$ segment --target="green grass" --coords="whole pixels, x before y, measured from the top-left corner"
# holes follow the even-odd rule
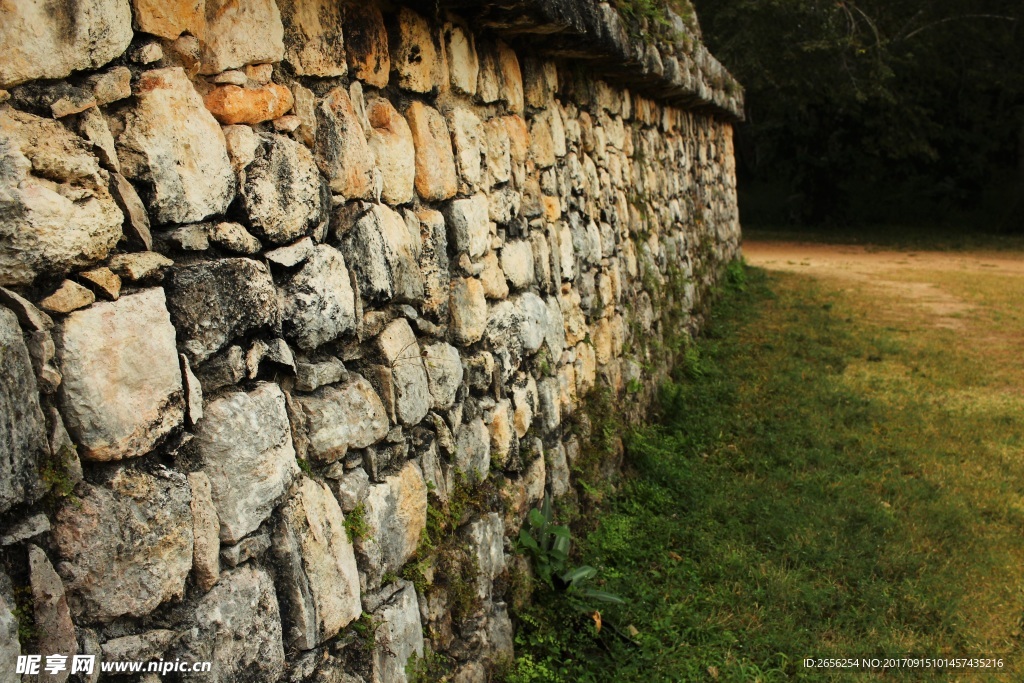
[[[956,331],[927,328],[924,319],[885,319],[879,302],[809,278],[748,269],[744,286],[729,287],[704,335],[661,395],[659,419],[627,439],[627,478],[578,544],[579,561],[599,568],[603,589],[624,597],[626,606],[603,608],[604,628],[596,634],[592,620],[569,611],[551,596],[517,614],[517,661],[505,674],[507,681],[702,681],[849,680],[853,675],[804,669],[803,657],[1002,655],[1017,681],[1024,670],[1019,631],[1024,602],[1024,398],[1007,387],[1022,379],[1018,354],[991,359],[979,339],[1024,333],[1019,315],[993,318],[993,312],[1018,310],[1021,291],[1003,286],[1002,297],[978,314],[985,327]],[[856,680],[933,680],[936,671],[857,674]],[[985,681],[990,675],[949,675]]]

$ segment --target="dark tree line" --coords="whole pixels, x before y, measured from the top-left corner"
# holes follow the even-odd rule
[[[953,217],[983,229],[1024,231],[1024,0],[694,0],[708,46],[746,87],[746,120],[737,135],[742,207],[747,222],[849,223],[853,222],[924,223]]]

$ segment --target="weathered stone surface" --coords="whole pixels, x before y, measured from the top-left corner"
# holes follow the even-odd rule
[[[486,337],[491,344],[510,353],[514,363],[518,363],[524,354],[529,355],[535,353],[544,341],[544,334],[547,327],[547,309],[542,299],[531,292],[527,292],[513,300],[499,302],[491,308],[488,318]]]
[[[220,222],[208,229],[208,240],[213,243],[231,252],[246,255],[255,255],[263,248],[259,240],[247,231],[241,224],[233,222]]]
[[[221,561],[229,567],[235,567],[251,559],[259,557],[268,551],[272,545],[270,534],[265,531],[248,536],[235,544],[222,549],[220,557]]]
[[[346,76],[347,66],[343,33],[343,5],[329,0],[276,0],[282,16],[284,31],[285,59],[298,75],[325,77]]]
[[[78,645],[64,586],[43,550],[36,546],[29,544],[28,549],[30,581],[33,599],[34,625],[39,635],[37,642],[40,651],[48,654],[63,655],[69,659],[78,652]],[[48,676],[48,680],[66,681],[70,673],[70,668]]]
[[[432,400],[432,408],[439,410],[445,410],[451,407],[455,400],[457,391],[463,380],[463,368],[460,356],[456,348],[444,342],[423,346],[423,361],[427,372],[429,392]]]
[[[482,418],[478,418],[460,426],[458,431],[455,458],[455,466],[469,477],[482,481],[487,476],[490,466],[490,437],[486,426]]]
[[[431,398],[428,388],[427,374],[416,338],[406,318],[397,318],[384,329],[376,341],[382,356],[391,369],[396,396],[396,415],[403,424],[411,426],[420,422],[431,407]]]
[[[449,297],[450,275],[445,222],[442,213],[433,210],[422,209],[415,214],[420,224],[420,234],[422,247],[419,264],[424,284],[424,299],[421,306],[422,312],[442,320],[447,319]]]
[[[455,156],[459,173],[465,187],[471,190],[476,188],[482,179],[482,170],[481,155],[486,143],[483,125],[479,117],[469,109],[462,107],[455,107],[448,115],[448,124],[452,134],[452,140],[455,150]]]
[[[103,485],[83,483],[76,489],[76,501],[66,504],[58,511],[52,538],[61,559],[58,569],[65,582],[72,610],[80,622],[105,622],[123,615],[141,616],[149,613],[164,601],[184,596],[186,578],[192,566],[193,536],[189,488],[184,475],[163,469],[155,475],[121,468]]]
[[[17,658],[22,654],[19,638],[19,622],[14,613],[17,606],[13,596],[9,593],[10,583],[8,577],[0,569],[0,661],[11,662],[17,662]]]
[[[92,291],[71,280],[64,280],[60,287],[52,294],[40,301],[40,307],[51,312],[65,314],[90,305],[95,301],[95,296]]]
[[[524,96],[526,103],[534,107],[541,108],[549,105],[558,87],[558,75],[556,65],[551,61],[528,57],[524,62],[523,66]]]
[[[415,165],[415,146],[409,125],[388,100],[381,98],[376,98],[367,105],[367,116],[371,126],[369,138],[369,144],[383,177],[381,200],[392,205],[409,203],[414,199]]]
[[[462,278],[452,281],[449,307],[451,316],[451,332],[454,340],[461,345],[467,345],[477,342],[482,338],[487,326],[488,314],[487,304],[483,284],[476,278]]]
[[[221,85],[210,91],[203,99],[204,105],[220,123],[225,125],[242,124],[254,125],[281,117],[291,109],[294,103],[293,95],[289,89],[279,84],[270,83],[260,88],[244,88],[234,85]]]
[[[415,302],[423,299],[423,281],[419,266],[421,243],[419,232],[404,221],[402,216],[385,205],[374,205],[357,220],[355,226],[344,236],[343,248],[356,275],[361,295],[371,301],[380,302],[396,299],[400,301]]]
[[[65,273],[73,268],[88,266],[106,257],[121,236],[122,215],[107,188],[107,177],[89,151],[87,143],[55,122],[11,109],[0,110],[0,168],[5,169],[0,179],[0,209],[5,217],[0,223],[0,285],[29,284],[41,271],[51,275]]]
[[[200,252],[208,250],[210,246],[209,236],[211,225],[206,223],[197,223],[188,225],[175,229],[167,235],[166,245],[183,252]]]
[[[261,140],[258,134],[249,125],[231,125],[222,127],[225,138],[226,147],[232,166],[239,173],[255,159],[256,150],[260,146]]]
[[[500,516],[493,512],[484,515],[467,525],[465,533],[470,550],[475,557],[479,571],[476,583],[477,596],[484,600],[489,600],[492,594],[493,582],[507,567],[503,549],[504,525]]]
[[[347,372],[343,362],[335,358],[330,358],[324,361],[315,363],[298,363],[296,367],[296,383],[295,388],[299,391],[311,392],[322,386],[335,383],[346,377]]]
[[[437,110],[414,100],[405,112],[412,134],[415,147],[415,161],[416,171],[415,186],[418,194],[426,201],[439,201],[447,199],[455,195],[458,189],[458,178],[448,129],[443,117]]]
[[[102,644],[101,652],[105,661],[146,661],[159,658],[165,653],[177,636],[176,632],[168,629],[155,629],[138,634],[111,639]]]
[[[412,656],[422,657],[424,653],[423,629],[420,623],[420,610],[415,587],[411,582],[402,582],[402,588],[387,602],[374,613],[374,618],[381,626],[375,633],[375,642],[372,683],[403,683],[407,681],[406,666]]]
[[[501,252],[501,261],[502,269],[512,287],[516,289],[524,289],[532,285],[535,279],[535,267],[532,247],[530,243],[524,240],[508,241],[503,246]]]
[[[215,585],[219,577],[220,569],[219,557],[220,553],[220,525],[213,499],[210,481],[204,472],[193,472],[187,476],[192,495],[190,505],[194,538],[192,567],[197,584],[202,591],[208,591]]]
[[[391,65],[387,33],[380,9],[373,5],[362,4],[347,6],[344,30],[347,43],[347,53],[350,75],[374,87],[383,88],[388,84]]]
[[[435,35],[430,25],[426,19],[406,7],[401,7],[398,12],[397,23],[396,42],[391,51],[391,65],[396,77],[397,85],[404,89],[421,93],[431,92],[447,79],[447,69],[440,51],[435,43]]]
[[[190,426],[195,426],[203,415],[203,398],[202,387],[200,381],[193,372],[186,356],[182,354],[179,358],[181,365],[186,408],[186,415],[187,421]]]
[[[171,40],[177,39],[181,34],[187,32],[199,38],[204,37],[206,27],[205,0],[132,0],[134,15],[133,25],[137,30]]]
[[[364,133],[349,95],[343,87],[337,87],[330,91],[317,111],[317,127],[315,145],[317,164],[328,179],[332,191],[350,199],[370,197],[373,189],[373,156],[367,144]]]
[[[284,56],[284,30],[279,10],[274,0],[205,0],[207,28],[205,39],[202,45],[201,72],[205,74],[213,74],[251,64],[281,61]]]
[[[297,396],[293,400],[301,407],[304,417],[303,430],[309,443],[307,452],[317,459],[326,462],[333,462],[344,456],[350,448],[364,448],[382,439],[387,435],[390,424],[380,398],[367,380],[359,375],[351,374],[348,380],[340,387],[331,385],[321,387],[309,395]]]
[[[30,539],[50,531],[51,527],[48,517],[43,513],[38,513],[9,526],[0,537],[0,545],[5,546],[13,545],[22,541]]]
[[[285,671],[285,659],[278,602],[270,575],[261,568],[245,565],[224,574],[216,586],[200,600],[196,611],[195,630],[175,655],[181,659],[191,661],[208,661],[212,663],[211,672],[202,676],[212,683],[240,683],[244,681],[278,681]]]
[[[66,317],[60,332],[59,365],[64,378],[60,391],[60,400],[67,427],[79,445],[81,457],[98,461],[118,460],[142,455],[182,422],[184,411],[182,384],[175,344],[175,331],[170,322],[163,290],[158,288],[123,297],[116,302],[100,303]]]
[[[96,294],[106,299],[115,301],[119,298],[122,283],[120,278],[107,267],[103,267],[80,273],[79,276]]]
[[[277,294],[268,269],[264,264],[246,258],[232,258],[177,267],[174,272],[174,280],[168,303],[176,328],[183,338],[185,351],[193,362],[200,363],[224,347],[233,339],[263,327],[274,326],[279,318]]]
[[[305,237],[289,245],[285,246],[266,252],[264,256],[272,263],[285,268],[291,268],[303,262],[313,255],[314,251],[314,244],[311,238]]]
[[[515,114],[523,114],[524,108],[524,97],[522,77],[517,55],[513,49],[499,39],[497,43],[497,62],[500,86],[501,99],[505,101],[511,111]]]
[[[68,125],[92,145],[92,149],[105,169],[118,173],[120,172],[120,161],[117,154],[114,140],[106,119],[98,107],[92,107],[72,119],[67,119]],[[112,194],[115,189],[111,188]]]
[[[503,118],[491,118],[484,125],[486,148],[486,167],[488,180],[492,184],[507,182],[511,177],[511,144],[508,128]]]
[[[187,223],[201,220],[209,215],[223,213],[234,196],[236,182],[226,150],[223,132],[182,70],[176,67],[147,71],[139,78],[133,104],[118,111],[120,131],[116,138],[123,174],[143,186],[148,208],[159,223]]]
[[[527,374],[522,381],[518,381],[513,385],[512,394],[514,405],[513,421],[517,437],[521,439],[525,437],[533,422],[533,417],[539,405],[536,380],[531,376]]]
[[[446,24],[444,32],[451,87],[455,90],[470,95],[476,94],[479,69],[479,63],[476,51],[474,35],[461,26],[454,24]]]
[[[29,301],[12,290],[0,286],[0,304],[9,308],[26,331],[50,331],[54,325],[52,318],[38,309]]]
[[[270,514],[273,508],[284,496],[299,471],[292,442],[284,395],[276,384],[263,383],[251,392],[231,392],[206,404],[203,418],[196,430],[197,451],[202,462],[202,469],[210,479],[213,500],[217,510],[220,523],[220,537],[223,543],[234,543],[257,528]]]
[[[378,586],[385,572],[394,572],[401,568],[416,550],[422,532],[426,525],[427,491],[419,465],[408,461],[397,475],[387,477],[383,483],[371,486],[364,504],[364,518],[368,527],[368,534],[356,541],[356,550],[367,559],[367,578],[369,586]]]
[[[443,210],[448,230],[449,243],[459,252],[467,252],[471,258],[478,258],[486,252],[490,244],[487,196],[481,193],[468,198],[451,200]]]
[[[311,350],[355,328],[355,309],[354,296],[348,271],[342,254],[329,245],[318,245],[300,270],[283,284],[281,289],[283,306],[284,329],[286,336],[294,340],[302,349]]]
[[[490,250],[481,260],[481,264],[483,268],[480,274],[480,280],[484,287],[485,295],[488,299],[495,299],[499,300],[507,298],[509,292],[509,288],[497,254]]]
[[[491,449],[490,454],[492,463],[501,468],[508,464],[509,455],[511,451],[513,439],[515,435],[511,402],[507,399],[502,399],[487,415],[486,422],[490,436],[490,443]]]
[[[521,212],[522,195],[508,186],[491,192],[488,198],[488,212],[490,220],[504,226],[512,225]]]
[[[285,639],[289,646],[304,650],[311,649],[331,638],[361,614],[359,580],[353,547],[345,529],[343,513],[336,499],[324,484],[303,477],[296,486],[294,494],[282,505],[279,521],[273,536],[274,554],[281,572],[286,622]]]
[[[155,252],[147,251],[147,252],[116,255],[109,260],[109,268],[123,278],[132,282],[138,282],[162,277],[162,270],[175,265],[172,260]]]
[[[369,476],[361,466],[350,470],[346,470],[342,476],[335,480],[331,480],[330,485],[343,511],[350,512],[362,503],[369,491],[370,485]]]
[[[54,79],[66,77],[76,70],[100,67],[127,50],[132,38],[131,9],[128,0],[88,0],[54,8],[46,3],[22,2],[5,5],[3,21],[0,25],[0,42],[4,47],[4,56],[0,63],[0,88],[6,88],[27,81],[42,78]]]

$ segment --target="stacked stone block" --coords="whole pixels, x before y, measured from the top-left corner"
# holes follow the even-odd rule
[[[86,0],[46,5],[16,3],[0,10],[0,495],[0,671],[12,670],[17,654],[93,654],[108,660],[171,658],[212,661],[214,681],[398,681],[425,648],[448,653],[459,681],[483,680],[490,662],[512,655],[512,628],[505,602],[511,533],[545,494],[574,495],[570,471],[582,445],[567,426],[595,387],[637,408],[667,367],[659,344],[699,326],[701,303],[720,270],[739,250],[731,124],[738,105],[704,83],[721,68],[699,49],[691,95],[704,107],[688,109],[608,83],[569,58],[551,56],[449,12],[427,17],[407,7],[341,4],[325,0]],[[430,507],[445,509],[455,492],[498,492],[454,524],[465,565],[473,568],[467,611],[443,585],[444,564],[421,547]],[[359,619],[375,645],[369,656],[352,642]],[[415,582],[405,579],[412,562],[426,568]]]

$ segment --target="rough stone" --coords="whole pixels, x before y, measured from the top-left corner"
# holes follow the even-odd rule
[[[499,39],[497,43],[497,62],[499,77],[501,98],[506,102],[510,110],[515,114],[523,115],[524,107],[524,97],[522,77],[518,59],[514,50]]]
[[[475,46],[475,38],[471,32],[456,24],[447,24],[444,32],[451,87],[456,91],[469,95],[476,95],[479,70],[479,63]]]
[[[432,401],[432,408],[438,410],[445,410],[451,407],[455,400],[457,392],[463,381],[463,368],[458,349],[444,342],[423,346],[423,360],[427,374],[429,391]]]
[[[286,268],[291,268],[305,261],[314,254],[314,244],[311,238],[305,237],[291,244],[269,251],[264,254],[268,261],[276,265]]]
[[[184,349],[193,362],[200,363],[224,347],[232,340],[255,330],[276,325],[279,316],[277,293],[266,264],[240,257],[176,267],[174,273],[173,284],[168,303],[175,325],[184,342]]]
[[[221,551],[220,558],[223,563],[232,568],[250,560],[261,556],[271,548],[272,544],[270,533],[263,532],[246,537],[234,545],[228,546]]]
[[[105,257],[121,237],[122,214],[107,188],[106,175],[88,149],[87,143],[53,121],[6,108],[0,111],[0,166],[5,170],[0,179],[0,194],[5,218],[0,223],[0,285],[29,284],[41,272],[51,275],[63,274],[74,268],[89,266]]]
[[[155,475],[120,467],[103,485],[81,483],[76,490],[76,501],[65,504],[57,513],[51,538],[61,558],[58,569],[65,582],[72,611],[81,623],[105,622],[123,615],[139,617],[147,614],[164,601],[182,598],[193,557],[193,535],[189,488],[184,475],[163,469]]]
[[[29,569],[34,611],[34,625],[38,633],[37,646],[41,652],[51,655],[63,655],[69,659],[78,652],[78,645],[64,586],[43,550],[31,543],[28,547]],[[70,673],[70,668],[47,677],[47,680],[66,681]]]
[[[431,406],[431,395],[429,391],[427,374],[416,338],[405,317],[395,319],[383,331],[377,339],[377,345],[382,356],[391,369],[396,397],[396,413],[399,420],[407,426],[412,426],[420,422],[426,415]]]
[[[0,569],[0,661],[11,662],[16,662],[18,657],[22,654],[19,638],[19,622],[14,613],[17,606],[13,596],[8,591],[10,584],[8,577]]]
[[[113,137],[106,119],[97,107],[92,107],[72,119],[67,119],[69,127],[90,143],[93,151],[105,169],[116,173],[120,173],[120,162]],[[115,188],[111,188],[112,194]]]
[[[500,516],[493,512],[484,515],[468,524],[464,532],[471,552],[475,557],[479,571],[476,582],[477,596],[484,600],[491,599],[493,582],[507,567],[503,549],[504,525]]]
[[[167,629],[155,629],[137,634],[110,639],[103,643],[101,649],[103,661],[146,661],[161,658],[177,637],[177,632]]]
[[[260,681],[278,681],[285,671],[285,658],[279,609],[273,582],[269,574],[261,568],[245,565],[224,574],[216,586],[200,600],[196,610],[195,628],[181,648],[175,652],[176,658],[191,661],[208,661],[212,663],[211,672],[203,676],[211,683],[232,683],[245,680]]]
[[[487,327],[488,311],[484,288],[480,281],[474,278],[462,278],[452,281],[449,307],[451,316],[451,331],[454,341],[461,345],[473,344],[482,338]]]
[[[51,527],[48,517],[43,513],[38,513],[9,526],[3,535],[0,535],[0,545],[5,546],[9,546],[35,537],[50,531]]]
[[[342,361],[335,358],[330,358],[324,361],[315,363],[298,363],[296,367],[296,383],[295,387],[298,391],[311,392],[322,386],[335,383],[346,377],[347,371]]]
[[[490,243],[487,196],[481,193],[468,198],[453,200],[446,205],[443,212],[445,216],[448,232],[449,242],[457,252],[467,252],[471,258],[478,258],[488,251]]]
[[[40,301],[40,307],[51,312],[65,314],[90,305],[95,301],[95,295],[88,289],[71,280],[64,280],[60,287],[52,294]]]
[[[230,392],[208,403],[204,411],[204,418],[196,428],[197,451],[204,471],[210,479],[213,500],[219,517],[221,542],[234,543],[257,528],[271,513],[273,508],[284,496],[299,471],[292,442],[284,395],[276,384],[263,383],[251,392]]]
[[[383,177],[381,200],[392,205],[409,203],[415,198],[415,146],[409,125],[387,99],[377,97],[367,106],[367,115],[371,128],[369,132],[369,144]]]
[[[429,93],[447,80],[447,67],[444,62],[443,54],[435,43],[435,36],[429,23],[425,18],[405,7],[401,7],[398,12],[397,21],[396,42],[391,51],[391,67],[396,76],[397,85],[406,90],[421,93]]]
[[[501,265],[505,275],[512,287],[516,289],[524,289],[530,287],[535,281],[535,269],[532,246],[529,242],[523,240],[507,241],[503,246],[501,252]]]
[[[471,191],[478,186],[482,178],[482,171],[481,154],[486,143],[483,125],[479,117],[468,108],[456,107],[448,113],[448,124],[451,131],[458,171],[465,187]]]
[[[134,26],[136,30],[173,41],[186,32],[200,38],[204,37],[206,27],[205,0],[132,0],[132,7],[134,11]]]
[[[508,127],[505,122],[504,118],[491,118],[484,125],[486,148],[486,167],[488,179],[491,184],[506,183],[511,177],[511,144]]]
[[[375,621],[381,625],[375,633],[372,683],[403,683],[407,681],[406,666],[412,656],[422,657],[424,653],[423,629],[420,623],[420,609],[417,597],[417,591],[412,583],[402,581],[402,588],[386,603],[374,612]]]
[[[112,271],[130,282],[140,282],[161,276],[162,270],[175,265],[172,260],[156,252],[148,251],[147,252],[116,255],[109,260],[108,264]]]
[[[205,0],[207,26],[205,39],[202,44],[201,73],[214,74],[252,64],[281,61],[284,56],[284,30],[279,10],[274,0]]]
[[[407,462],[398,474],[384,479],[383,483],[371,486],[364,504],[364,519],[367,524],[367,535],[356,540],[356,549],[367,561],[367,582],[369,586],[378,586],[385,573],[398,571],[412,555],[418,546],[421,534],[426,525],[427,491],[419,465],[414,462]]]
[[[360,505],[369,493],[370,483],[369,477],[363,468],[357,467],[345,472],[340,478],[333,480],[332,489],[343,511],[350,512]]]
[[[531,375],[526,375],[525,380],[516,382],[513,387],[512,392],[514,407],[513,422],[518,439],[524,438],[532,425],[534,416],[539,404],[537,385],[535,380]]]
[[[255,255],[263,248],[259,240],[247,231],[241,224],[232,222],[221,222],[210,227],[208,231],[208,240],[213,243],[233,253],[248,255]]]
[[[349,95],[343,87],[336,87],[328,93],[317,112],[317,127],[315,145],[317,164],[328,179],[332,191],[348,199],[369,198],[373,189],[373,157]]]
[[[291,647],[308,650],[335,636],[342,628],[361,615],[361,606],[359,580],[353,548],[345,529],[343,513],[337,501],[325,485],[303,477],[295,488],[294,494],[281,506],[280,517],[273,536],[273,548],[281,573],[286,618],[285,641]]]
[[[509,288],[497,254],[490,250],[481,260],[483,268],[480,274],[480,279],[485,291],[485,296],[489,299],[501,300],[507,298],[509,292]]]
[[[38,309],[35,305],[14,291],[0,287],[0,303],[10,309],[17,318],[18,322],[28,331],[45,332],[51,330],[54,325],[52,318]]]
[[[372,5],[351,5],[346,8],[344,31],[347,44],[347,58],[350,75],[374,87],[384,88],[388,83],[391,66],[387,32],[380,9]]]
[[[468,476],[480,481],[486,478],[490,467],[490,435],[482,418],[477,418],[460,426],[457,435],[456,450],[454,458],[456,467]]]
[[[217,86],[203,98],[204,105],[219,122],[224,125],[245,124],[253,125],[276,119],[291,110],[294,103],[292,92],[284,86],[273,82],[258,88],[244,88],[230,84]]]
[[[276,0],[281,13],[284,29],[285,60],[291,65],[297,75],[324,77],[334,77],[345,76],[348,71],[343,36],[343,4],[328,0]]]
[[[350,448],[364,448],[384,438],[390,427],[383,403],[366,378],[351,373],[348,380],[341,387],[330,385],[321,387],[309,395],[297,396],[293,399],[301,408],[304,419],[304,430],[309,442],[308,450],[311,456],[321,461],[332,462],[344,456]]]
[[[129,0],[88,0],[63,6],[56,10],[46,3],[20,2],[4,6],[4,19],[0,27],[0,44],[4,45],[4,57],[0,64],[0,88],[6,88],[31,80],[43,78],[52,79],[64,78],[74,71],[99,67],[125,52],[132,39],[132,15]]]
[[[406,223],[402,216],[385,205],[374,205],[357,220],[354,227],[343,238],[343,248],[355,273],[361,295],[373,302],[383,302],[393,299],[400,301],[415,302],[423,298],[423,281],[419,266],[421,243],[419,232]]]
[[[197,584],[202,591],[209,591],[216,583],[219,577],[220,569],[219,555],[220,551],[220,524],[212,497],[211,482],[204,472],[193,472],[187,476],[192,495],[190,505],[194,538],[192,567]]]
[[[133,104],[118,111],[117,149],[124,175],[142,184],[149,209],[159,223],[187,223],[201,220],[209,215],[223,213],[235,194],[236,182],[227,153],[223,132],[180,67],[148,70],[138,80]]]
[[[512,446],[513,439],[515,435],[511,402],[507,399],[503,399],[488,413],[486,421],[490,435],[490,453],[492,463],[503,469],[507,465]]]
[[[222,128],[225,138],[226,147],[232,166],[236,172],[241,171],[255,159],[256,151],[261,142],[259,135],[249,125],[229,125]]]
[[[208,250],[210,246],[209,234],[211,226],[205,223],[197,223],[184,226],[176,229],[167,235],[165,244],[179,251],[188,252],[200,252]]]
[[[281,290],[285,334],[303,349],[311,350],[323,344],[334,340],[355,327],[355,302],[349,274],[342,254],[329,245],[318,245],[299,271],[283,284]]]
[[[442,115],[437,110],[414,100],[406,111],[406,117],[412,133],[415,149],[415,165],[416,169],[415,186],[418,194],[424,201],[442,201],[455,195],[458,190],[458,178],[448,128]]]
[[[86,78],[86,84],[92,89],[97,105],[106,105],[130,97],[132,93],[131,88],[131,72],[127,67],[119,66]]]
[[[101,303],[68,316],[61,329],[59,363],[64,380],[60,390],[60,400],[68,429],[80,446],[80,456],[91,460],[106,461],[141,456],[181,423],[184,416],[183,390],[175,343],[175,331],[170,322],[163,290],[158,288],[123,297],[116,302]]]
[[[119,298],[122,284],[119,276],[118,276],[106,266],[88,271],[79,274],[79,277],[98,295],[106,299],[115,301]]]

